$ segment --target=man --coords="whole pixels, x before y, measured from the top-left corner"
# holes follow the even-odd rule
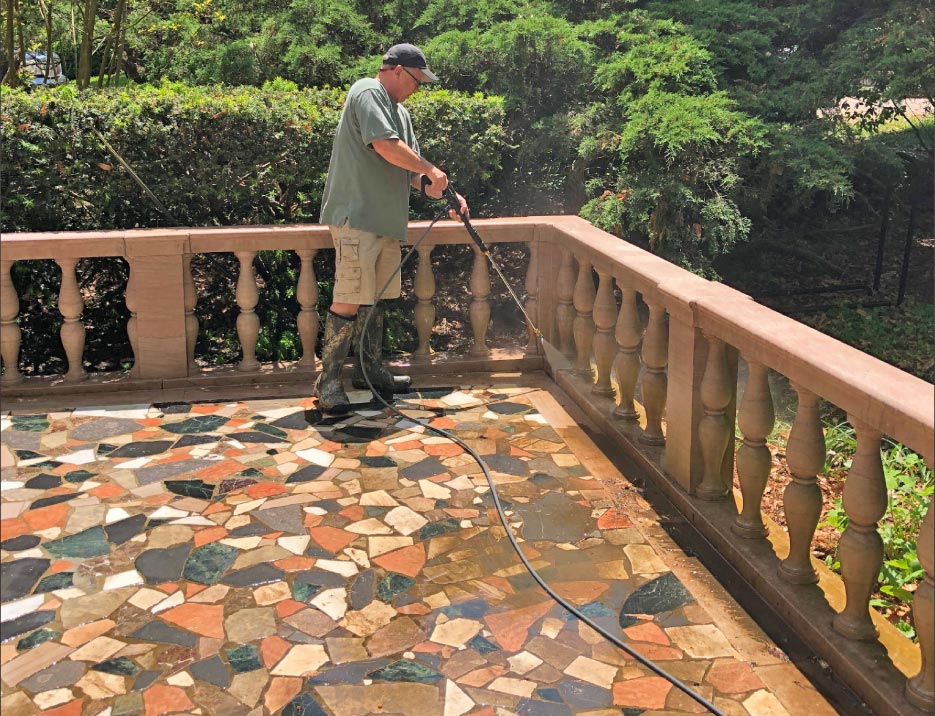
[[[360,363],[366,361],[367,377],[382,395],[406,391],[411,382],[408,376],[395,376],[382,364],[383,310],[375,304],[376,294],[385,286],[401,260],[401,243],[406,240],[410,186],[419,189],[424,175],[431,181],[425,193],[439,200],[448,183],[445,172],[421,157],[408,110],[401,104],[424,84],[437,80],[420,49],[408,43],[391,46],[376,77],[358,80],[349,90],[335,136],[323,201],[320,222],[329,226],[336,250],[335,279],[332,304],[326,319],[322,355],[322,369],[314,390],[321,410],[330,413],[347,413],[350,403],[341,381],[341,369],[356,336],[371,312],[363,354],[356,363],[352,384],[359,388],[367,388]],[[398,272],[382,297],[392,299],[400,296],[400,277]],[[459,195],[462,213],[468,210],[465,200]]]

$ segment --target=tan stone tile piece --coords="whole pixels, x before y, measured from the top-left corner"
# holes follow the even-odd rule
[[[293,647],[273,668],[270,673],[274,676],[307,676],[317,671],[319,667],[328,662],[329,658],[324,646],[317,644],[301,644]]]
[[[418,626],[414,620],[405,616],[395,618],[387,625],[376,632],[367,642],[366,646],[371,656],[375,658],[405,651],[425,639],[425,632]]]
[[[673,643],[693,658],[739,657],[722,632],[712,624],[676,627],[671,627],[664,630]]]
[[[125,643],[106,636],[99,636],[73,652],[69,656],[70,659],[77,660],[98,662],[105,661],[125,647]]]
[[[0,679],[12,688],[28,677],[68,656],[73,651],[72,647],[56,643],[51,641],[47,641],[15,658],[6,664],[0,673]]]
[[[363,686],[347,685],[319,686],[313,688],[335,716],[370,716],[377,713],[390,714],[406,714],[406,716],[443,716],[443,703],[438,687],[426,684],[387,682]]]
[[[104,619],[93,622],[72,628],[64,632],[60,640],[65,645],[77,648],[97,637],[110,631],[117,625],[115,621],[108,619]],[[164,594],[160,593],[164,599]]]
[[[254,707],[258,702],[262,691],[269,679],[269,673],[264,669],[260,669],[249,672],[237,674],[232,678],[228,691],[248,707]]]
[[[768,691],[764,690],[759,690],[752,694],[743,701],[743,705],[747,710],[751,716],[790,716],[789,712],[782,704],[776,696]]]
[[[356,637],[334,637],[325,639],[326,649],[333,664],[341,664],[356,661],[362,661],[371,657],[364,645],[364,639]]]

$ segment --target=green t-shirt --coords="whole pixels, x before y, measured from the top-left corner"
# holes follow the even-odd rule
[[[370,146],[374,140],[398,138],[419,155],[419,148],[408,111],[404,106],[393,101],[378,79],[366,78],[356,82],[349,90],[335,136],[323,198],[320,224],[341,226],[346,222],[352,228],[402,240],[406,240],[411,173],[386,161]]]

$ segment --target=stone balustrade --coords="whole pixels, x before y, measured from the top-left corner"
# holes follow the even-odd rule
[[[519,243],[528,247],[525,308],[547,339],[568,357],[571,370],[547,367],[558,384],[612,440],[641,466],[729,563],[830,667],[879,714],[929,714],[935,706],[935,555],[932,508],[917,538],[925,579],[914,595],[913,616],[920,643],[915,647],[868,608],[883,557],[877,526],[888,506],[879,449],[883,435],[901,442],[935,465],[935,387],[758,304],[734,289],[705,280],[597,229],[577,217],[557,216],[477,221],[477,228],[488,244]],[[315,370],[318,293],[312,258],[332,246],[326,229],[317,225],[4,235],[0,263],[0,352],[5,370],[0,381],[5,397],[28,396],[38,391],[76,391],[309,379]],[[131,267],[126,299],[131,315],[127,328],[134,355],[134,371],[117,379],[86,375],[81,365],[84,336],[81,296],[74,276],[77,259],[100,256],[124,257]],[[62,342],[68,361],[68,373],[57,378],[24,378],[16,365],[22,336],[16,321],[18,298],[9,273],[14,260],[55,259],[61,267]],[[194,312],[198,299],[190,271],[193,254],[233,251],[241,266],[236,284],[237,324],[244,359],[224,372],[199,369],[193,351],[199,328]],[[302,358],[287,370],[273,371],[256,360],[258,286],[252,264],[258,250],[295,250],[302,262],[296,289]],[[849,522],[839,545],[843,579],[831,578],[811,554],[823,500],[818,480],[826,450],[818,409],[823,400],[845,411],[857,432],[857,450],[843,496]],[[544,360],[530,327],[527,347],[517,356],[488,346],[491,282],[486,259],[475,249],[468,299],[473,343],[459,370],[522,370],[542,368]],[[444,267],[433,266],[432,251],[437,244],[472,244],[461,226],[450,222],[437,226],[419,247],[416,259],[414,325],[419,343],[408,363],[412,373],[438,371],[439,364],[430,347],[436,282],[444,279]],[[787,378],[799,398],[785,454],[792,479],[782,495],[788,534],[769,527],[759,506],[770,479],[772,456],[766,441],[776,421],[769,375]],[[410,226],[410,243],[424,232],[425,223]],[[735,469],[740,489],[733,490]]]

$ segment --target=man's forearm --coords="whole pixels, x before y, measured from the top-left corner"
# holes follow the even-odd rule
[[[418,155],[406,144],[398,139],[384,139],[374,141],[372,145],[375,151],[384,159],[390,163],[419,175],[428,174],[436,167],[432,164]]]

